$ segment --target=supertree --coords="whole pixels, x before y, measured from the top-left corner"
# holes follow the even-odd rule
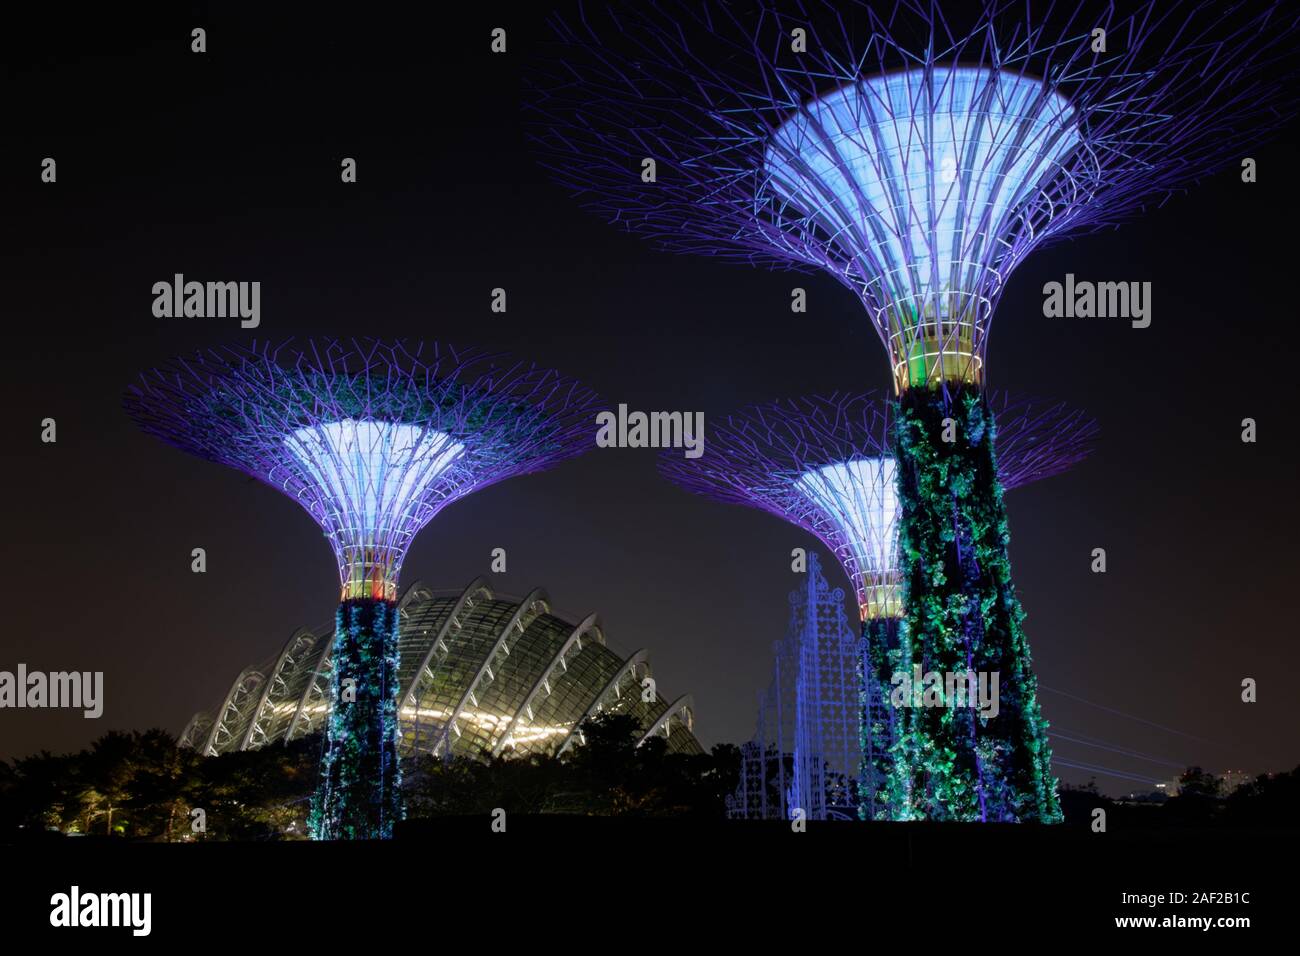
[[[1275,78],[1294,69],[1297,12],[1274,2],[1139,0],[1129,4],[985,0],[964,20],[918,0],[869,5],[861,0],[757,0],[735,3],[650,1],[554,20],[558,47],[539,58],[526,102],[540,161],[590,209],[672,251],[701,252],[772,267],[825,270],[857,295],[883,344],[899,407],[894,426],[904,596],[911,639],[926,666],[945,671],[972,652],[1000,656],[1025,645],[1011,575],[984,388],[989,324],[1011,271],[1028,252],[1052,240],[1117,223],[1241,157],[1240,149],[1288,118],[1295,98]],[[953,769],[973,766],[970,744],[945,725],[923,741],[953,817],[975,817],[975,781]],[[1050,807],[1041,791],[1015,794],[1016,819],[1047,819]],[[1044,743],[1032,736],[1006,743],[1031,760]],[[954,428],[962,441],[942,440]]]
[[[543,470],[594,443],[594,393],[555,372],[484,351],[439,345],[332,340],[215,349],[180,358],[146,374],[125,394],[126,411],[143,430],[184,451],[237,469],[296,499],[322,528],[337,558],[341,590],[333,645],[332,702],[321,779],[311,808],[312,833],[319,839],[388,838],[401,815],[400,774],[397,756],[398,580],[404,557],[416,533],[449,503],[510,476]]]
[[[875,819],[958,818],[1001,819],[1012,817],[1004,785],[1042,792],[1048,818],[1056,813],[1055,785],[1027,646],[985,645],[966,654],[959,669],[1000,673],[1004,692],[999,717],[985,721],[972,710],[897,709],[886,705],[894,675],[910,674],[921,653],[903,619],[907,589],[900,541],[901,505],[897,495],[892,403],[884,393],[870,392],[809,397],[757,406],[711,424],[704,454],[693,460],[667,451],[659,458],[660,473],[679,486],[712,499],[759,508],[809,531],[832,551],[855,590],[862,624],[861,721],[862,769],[859,780],[862,816]],[[996,464],[1001,487],[1010,489],[1063,472],[1089,453],[1098,433],[1095,421],[1068,405],[991,392],[987,399],[996,421]],[[939,784],[950,775],[938,771],[939,756],[924,745],[940,723],[973,740],[973,746],[944,759],[971,762],[960,770],[976,781],[977,810],[955,814]],[[1027,736],[1042,742],[1032,757],[1007,743]]]

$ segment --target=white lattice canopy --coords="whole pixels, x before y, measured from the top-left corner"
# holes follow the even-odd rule
[[[379,591],[392,599],[400,572],[401,561],[415,533],[431,518],[437,499],[430,488],[463,451],[464,446],[438,430],[413,424],[348,419],[303,427],[286,436],[285,445],[297,467],[281,469],[287,490],[293,490],[329,538],[339,563],[344,597],[359,597]]]
[[[877,391],[810,396],[758,405],[711,422],[705,453],[694,460],[668,449],[659,457],[659,470],[667,479],[688,490],[716,500],[758,508],[810,532],[832,552],[853,587],[862,619],[899,616],[902,602],[898,532],[901,515],[897,486],[892,400]],[[1079,409],[991,390],[986,397],[995,417],[998,477],[1006,491],[1063,472],[1088,454],[1097,435],[1097,424]]]
[[[897,551],[899,504],[896,493],[894,458],[880,457],[857,459],[809,470],[795,484],[796,493],[806,499],[808,512],[799,518],[833,549],[835,556],[854,584],[862,618],[893,617],[901,613]]]
[[[556,372],[485,351],[443,345],[360,339],[255,344],[201,351],[144,374],[123,399],[127,411],[144,430],[189,453],[239,469],[299,502],[323,530],[338,561],[342,599],[395,599],[402,561],[415,536],[448,504],[508,477],[542,470],[583,451],[594,442],[592,418],[598,400],[591,391]]]
[[[980,382],[988,322],[1007,273],[1029,246],[1024,240],[1052,218],[1058,195],[1070,185],[1061,165],[1080,140],[1070,103],[1034,77],[988,67],[934,66],[863,79],[808,102],[775,131],[765,151],[767,188],[802,214],[845,281],[859,291],[888,350],[897,389],[949,380]]]

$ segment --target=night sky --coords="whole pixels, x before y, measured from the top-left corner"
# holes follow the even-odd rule
[[[773,272],[663,253],[583,212],[532,160],[520,124],[520,73],[546,31],[540,15],[491,10],[467,19],[439,10],[434,20],[311,7],[271,19],[251,5],[99,19],[25,13],[3,32],[4,365],[8,611],[0,639],[0,669],[105,671],[105,716],[93,722],[72,711],[0,711],[0,757],[80,748],[109,729],[182,728],[195,710],[214,706],[241,668],[276,652],[295,628],[330,621],[338,587],[333,557],[314,522],[290,500],[234,471],[190,457],[136,431],[120,407],[122,391],[144,369],[201,346],[294,336],[400,336],[503,348],[582,379],[614,406],[724,413],[748,404],[813,392],[889,386],[884,350],[855,296],[826,276]],[[1299,763],[1294,672],[1297,551],[1294,250],[1277,225],[1297,218],[1297,126],[1254,149],[1260,181],[1242,184],[1238,156],[1226,156],[1223,173],[1122,228],[1035,251],[1016,271],[995,315],[988,382],[1086,406],[1102,425],[1100,449],[1073,472],[1009,494],[1014,570],[1041,683],[1177,731],[1137,723],[1047,690],[1040,699],[1052,724],[1170,761],[1171,767],[1059,742],[1057,756],[1164,780],[1192,762],[1211,770],[1280,771]],[[506,595],[544,586],[563,617],[600,611],[611,646],[626,653],[646,645],[664,696],[693,692],[703,743],[747,740],[788,611],[791,547],[825,548],[805,533],[763,513],[695,498],[658,478],[652,450],[606,449],[452,504],[415,540],[402,580],[458,589],[480,574]],[[1153,282],[1153,324],[1139,331],[1121,319],[1043,319],[1041,286],[1070,272],[1084,280]],[[262,327],[246,332],[235,319],[154,318],[150,286],[179,272],[197,280],[262,282]],[[490,27],[507,28],[509,53],[489,53]],[[489,575],[490,551],[507,548],[510,573]],[[189,53],[191,27],[207,28],[209,53]],[[808,289],[808,314],[790,314],[790,288]],[[340,183],[341,158],[356,157],[359,183]],[[1259,680],[1259,704],[1240,702],[1242,678]],[[42,157],[57,159],[58,183],[40,183]],[[507,289],[508,313],[490,312],[490,290]],[[40,421],[57,419],[58,444],[40,442]],[[1240,421],[1257,419],[1259,443],[1242,444]],[[208,573],[190,573],[193,547],[207,549]],[[1107,549],[1108,574],[1090,573],[1094,547]],[[1102,790],[1124,793],[1138,785],[1098,775]],[[1062,780],[1082,783],[1090,774],[1058,767]]]

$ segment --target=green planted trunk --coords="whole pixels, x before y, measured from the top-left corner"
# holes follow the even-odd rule
[[[336,614],[336,632],[332,653],[331,708],[321,780],[312,802],[311,827],[315,839],[390,839],[394,825],[401,816],[400,772],[397,753],[398,731],[398,610],[395,602],[371,598],[343,600]]]
[[[917,664],[923,674],[984,673],[998,676],[998,713],[982,717],[976,708],[953,706],[941,687],[941,706],[900,707],[901,730],[894,754],[909,765],[914,783],[901,816],[906,819],[1057,822],[1061,819],[1046,732],[1037,701],[1037,687],[1023,625],[1024,614],[1013,588],[1008,551],[1009,535],[994,453],[995,426],[984,396],[973,387],[907,390],[899,400],[895,439],[900,508],[899,540],[904,616],[899,632],[898,671],[911,674]]]
[[[863,622],[862,652],[859,661],[861,767],[859,777],[859,818],[866,820],[885,820],[908,819],[905,814],[910,804],[911,778],[908,761],[896,759],[901,727],[902,714],[890,706],[889,697],[892,676],[899,666],[899,621],[892,617],[875,617]]]

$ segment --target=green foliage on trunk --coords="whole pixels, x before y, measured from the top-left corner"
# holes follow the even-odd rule
[[[1029,648],[1023,628],[1024,613],[1013,589],[1008,549],[1009,535],[994,452],[995,422],[982,394],[971,387],[945,390],[912,389],[901,397],[895,420],[900,505],[899,546],[905,615],[899,630],[899,669],[908,672],[918,663],[923,673],[987,672],[999,674],[999,713],[991,718],[980,716],[975,709],[949,706],[900,708],[902,727],[894,758],[910,765],[915,784],[901,816],[912,819],[1058,822],[1060,815],[1044,722],[1039,710]]]
[[[310,824],[312,834],[318,839],[388,839],[402,814],[400,769],[397,757],[398,727],[398,610],[395,602],[365,598],[344,600],[337,609],[331,689],[333,703],[327,730],[327,748],[322,764],[321,782],[313,801]]]
[[[907,759],[897,759],[902,714],[888,704],[892,676],[900,667],[899,621],[888,616],[864,621],[859,680],[860,734],[862,761],[859,779],[859,818],[866,820],[887,820],[910,819],[907,815],[911,800],[912,780],[911,767]]]

